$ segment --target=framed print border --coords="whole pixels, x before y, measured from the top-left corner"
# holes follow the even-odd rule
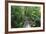
[[[45,3],[43,2],[32,2],[20,1],[9,1],[5,0],[5,34],[12,33],[19,33],[30,32],[36,32],[45,31]],[[9,32],[8,29],[8,3],[22,3],[33,4],[42,4],[43,6],[43,30],[33,30],[21,31],[17,31]]]

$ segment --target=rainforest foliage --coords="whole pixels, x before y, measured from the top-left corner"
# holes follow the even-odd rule
[[[40,15],[41,11],[40,13],[40,7],[36,6],[11,6],[11,27],[14,28],[23,28],[25,16],[30,18],[28,19],[31,21],[32,21],[33,24],[30,26],[32,27],[40,27],[40,23],[41,13]],[[36,25],[34,26],[33,26],[34,24]],[[34,23],[33,23],[33,22],[34,22]]]

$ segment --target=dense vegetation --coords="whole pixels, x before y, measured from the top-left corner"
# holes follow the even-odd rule
[[[31,27],[40,27],[40,16],[41,18],[40,13],[40,7],[34,6],[11,6],[11,27],[14,28],[22,28],[24,24],[24,21],[25,17],[29,17],[29,20],[32,21],[33,25],[32,23]],[[34,25],[36,26],[33,26]]]

